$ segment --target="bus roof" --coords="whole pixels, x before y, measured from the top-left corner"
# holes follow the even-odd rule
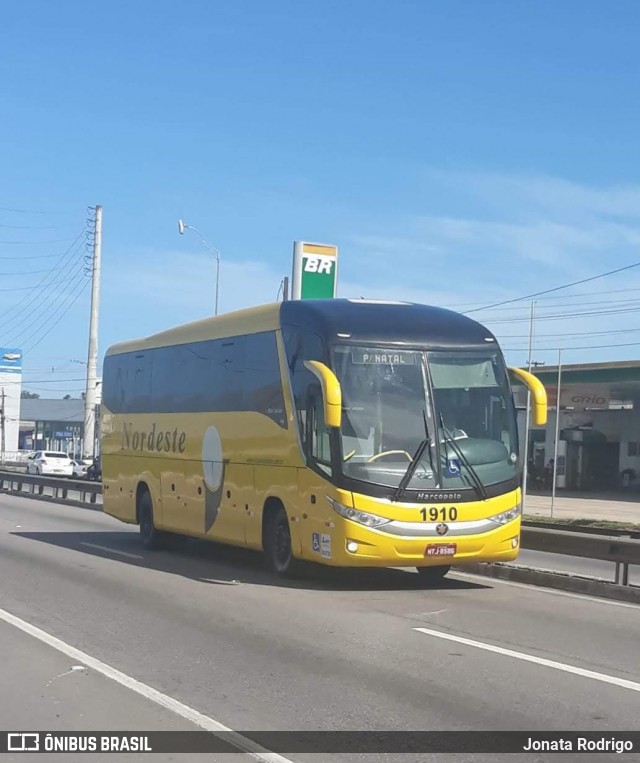
[[[485,347],[498,344],[492,333],[479,323],[459,313],[443,308],[404,302],[391,302],[357,299],[327,299],[323,300],[296,300],[270,304],[237,311],[184,324],[147,337],[113,345],[106,351],[108,355],[189,342],[193,342],[276,329],[282,326],[295,326],[311,330],[327,338],[340,338],[363,342],[377,342],[434,347]]]
[[[202,341],[247,333],[254,333],[276,329],[280,327],[279,315],[280,303],[274,303],[223,314],[180,325],[147,337],[115,344],[108,348],[106,355],[118,354],[128,352],[190,342]]]
[[[472,319],[448,309],[407,302],[392,302],[358,299],[335,299],[331,300],[288,301],[281,304],[281,325],[301,326],[328,338],[365,342],[375,342],[433,347],[451,347],[458,348],[497,345],[496,339],[490,331]]]

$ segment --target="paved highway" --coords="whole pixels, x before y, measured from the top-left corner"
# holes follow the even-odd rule
[[[15,659],[3,661],[2,679],[16,690],[1,694],[0,709],[13,726],[94,730],[119,728],[146,729],[191,727],[181,710],[186,706],[235,730],[339,729],[458,730],[635,730],[640,716],[640,608],[456,573],[433,590],[419,590],[415,573],[395,570],[313,578],[286,584],[263,571],[259,555],[192,541],[179,542],[173,550],[150,552],[141,549],[135,531],[96,511],[6,495],[0,495],[0,642]],[[10,624],[9,613],[101,663],[62,675],[81,662]],[[166,709],[101,675],[102,663],[171,698],[175,709]],[[399,756],[324,755],[322,761],[403,759]],[[459,755],[447,760],[493,760],[495,756]],[[297,762],[321,759],[318,755],[287,756]],[[553,760],[549,753],[537,753],[536,760]]]

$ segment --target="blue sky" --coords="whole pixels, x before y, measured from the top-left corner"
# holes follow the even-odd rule
[[[199,228],[223,253],[219,304],[222,311],[274,300],[282,277],[290,273],[293,240],[302,239],[338,244],[341,255],[340,295],[410,299],[464,310],[524,295],[640,261],[639,124],[637,34],[640,10],[636,2],[469,2],[420,0],[316,2],[229,0],[86,3],[26,0],[4,8],[0,42],[1,87],[0,258],[0,346],[23,346],[28,385],[43,396],[80,395],[86,350],[89,292],[82,287],[80,243],[71,244],[84,227],[87,205],[103,204],[104,224],[100,348],[211,313],[213,305],[215,264],[195,234],[177,235],[178,217]],[[563,346],[565,362],[634,359],[640,355],[640,268],[537,301],[535,358],[551,364]],[[526,362],[529,302],[525,302],[473,314],[499,336],[510,363]]]

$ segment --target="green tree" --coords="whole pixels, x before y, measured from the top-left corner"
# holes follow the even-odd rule
[[[24,399],[39,399],[40,397],[39,393],[30,392],[24,389],[21,393],[21,398]]]

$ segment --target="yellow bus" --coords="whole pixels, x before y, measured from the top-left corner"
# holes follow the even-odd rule
[[[410,303],[337,299],[281,302],[196,321],[144,339],[113,345],[106,353],[103,372],[102,462],[105,512],[125,522],[139,525],[143,544],[151,549],[172,532],[263,551],[270,567],[282,575],[294,574],[301,561],[344,567],[416,567],[427,583],[443,577],[452,565],[513,560],[519,552],[522,471],[509,371],[532,391],[534,422],[545,423],[547,395],[537,379],[521,369],[507,369],[495,336],[474,320],[449,310]]]

